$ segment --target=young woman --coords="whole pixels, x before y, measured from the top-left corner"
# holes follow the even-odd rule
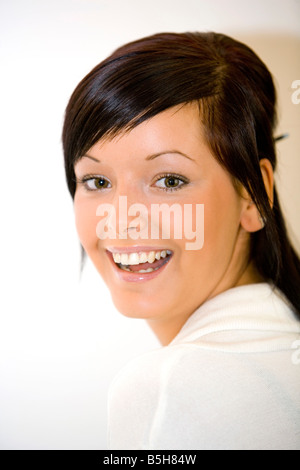
[[[143,355],[132,362],[119,374],[112,385],[109,403],[109,444],[111,449],[300,449],[300,321],[300,262],[288,238],[273,179],[276,162],[276,109],[276,95],[271,75],[257,55],[245,45],[222,34],[210,33],[169,34],[164,32],[123,46],[92,70],[77,86],[67,106],[63,134],[63,142],[68,186],[74,202],[77,229],[82,246],[109,287],[115,305],[124,315],[146,319],[162,344],[162,348]]]

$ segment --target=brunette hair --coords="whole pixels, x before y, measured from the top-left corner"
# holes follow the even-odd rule
[[[74,197],[76,186],[73,164],[102,137],[112,137],[123,131],[129,131],[144,121],[173,106],[197,101],[200,109],[199,117],[204,125],[207,141],[215,157],[231,175],[234,181],[245,188],[256,205],[266,225],[263,229],[251,235],[251,258],[260,274],[280,289],[290,301],[296,312],[300,315],[300,261],[289,240],[275,187],[273,209],[270,205],[261,174],[259,162],[263,157],[269,159],[275,171],[276,157],[274,131],[276,124],[276,93],[272,77],[266,66],[249,47],[225,35],[211,32],[207,33],[161,33],[135,41],[121,47],[92,70],[79,84],[73,93],[67,106],[63,130],[63,143],[66,175],[70,194]]]

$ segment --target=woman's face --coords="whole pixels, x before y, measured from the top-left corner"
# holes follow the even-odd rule
[[[246,202],[237,194],[230,177],[213,156],[204,138],[198,107],[195,103],[168,109],[130,131],[111,139],[100,140],[75,165],[77,185],[74,201],[77,230],[83,247],[108,286],[117,309],[124,314],[131,317],[146,318],[163,343],[167,343],[176,335],[187,319],[204,301],[229,288],[251,280],[247,274],[247,258],[249,243],[249,235],[241,226],[241,218]],[[162,217],[150,216],[156,213],[160,206]],[[172,216],[169,210],[172,204],[177,216]]]

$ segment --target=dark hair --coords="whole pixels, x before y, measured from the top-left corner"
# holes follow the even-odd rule
[[[70,194],[74,197],[76,187],[74,171],[74,163],[102,137],[113,137],[121,131],[128,131],[144,121],[173,106],[198,101],[208,144],[214,155],[236,182],[245,188],[256,205],[265,223],[265,228],[251,235],[251,257],[258,271],[266,280],[270,281],[284,293],[298,314],[300,313],[300,261],[289,240],[275,188],[273,209],[270,205],[261,174],[259,162],[263,157],[269,159],[274,170],[276,166],[275,140],[273,134],[276,124],[276,93],[271,75],[266,66],[249,47],[225,35],[211,33],[166,33],[158,34],[132,42],[118,49],[109,57],[93,69],[79,84],[73,93],[67,106],[63,131],[63,142],[66,175]]]

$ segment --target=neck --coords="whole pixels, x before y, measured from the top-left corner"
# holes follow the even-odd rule
[[[171,343],[171,342],[177,335],[187,320],[193,312],[184,316],[178,316],[177,318],[163,319],[151,319],[147,320],[147,323],[155,335],[158,339],[162,346],[166,346]]]
[[[194,312],[183,314],[168,318],[150,319],[146,321],[158,339],[162,346],[166,346],[172,342],[172,341],[177,335],[188,319]],[[260,276],[252,262],[251,261],[235,280],[231,285],[228,285],[224,288],[219,288],[213,291],[201,304],[202,305],[205,301],[214,297],[231,288],[246,285],[264,282],[264,279]]]
[[[237,235],[237,239],[233,253],[229,263],[221,278],[214,284],[213,289],[204,293],[202,298],[199,298],[199,304],[194,306],[189,312],[182,311],[172,312],[163,317],[146,320],[150,327],[162,345],[166,346],[174,339],[188,319],[198,308],[208,300],[234,287],[263,282],[264,280],[259,274],[252,261],[249,261],[250,241],[250,234],[240,227]]]

